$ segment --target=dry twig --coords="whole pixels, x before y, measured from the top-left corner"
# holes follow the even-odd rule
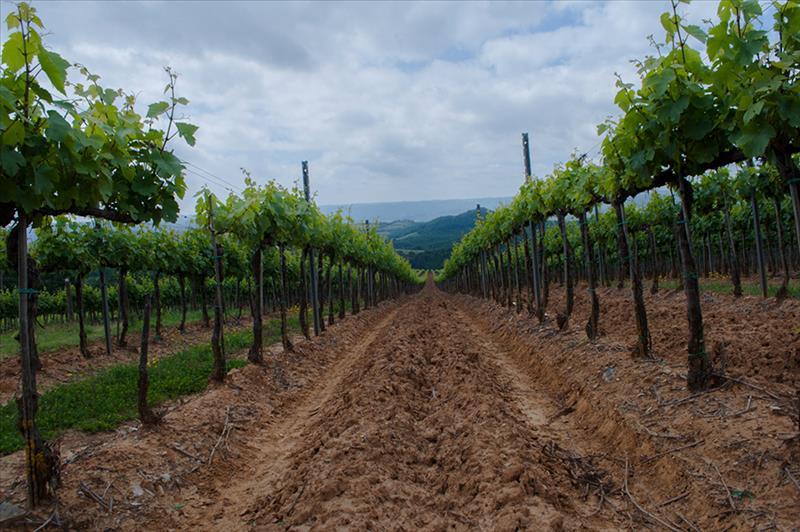
[[[643,464],[651,462],[663,456],[671,454],[678,451],[694,447],[705,441],[702,439],[691,443],[658,453],[652,456],[641,459],[640,462]]]
[[[681,514],[676,512],[676,515],[693,530],[696,532],[701,532],[701,530],[695,525],[685,517]]]
[[[794,483],[798,490],[800,490],[800,483],[792,474],[787,465],[784,469],[784,471],[789,479]]]
[[[663,502],[658,505],[658,507],[663,507],[678,501],[681,500],[689,495],[690,491],[688,490],[684,492]]]
[[[108,504],[100,495],[97,494],[86,485],[84,481],[80,481],[79,488],[79,493],[83,494],[97,503],[106,509],[110,508]]]
[[[33,532],[38,532],[45,529],[54,519],[57,515],[57,511],[54,511],[42,524],[33,530]]]
[[[213,459],[215,453],[217,449],[222,442],[226,435],[229,429],[230,406],[226,406],[226,413],[223,428],[214,446],[206,463],[210,465]]]
[[[196,461],[201,462],[202,460],[196,456],[179,446],[179,445],[176,444],[169,447],[173,448],[172,449]]]
[[[785,399],[763,388],[751,383],[738,378],[727,375],[719,375],[715,374],[715,376],[726,379],[726,380],[735,382],[766,394],[770,397],[776,400],[780,401]]]
[[[717,473],[726,492],[729,504],[734,512],[738,510],[737,509],[731,494],[730,490],[727,485],[720,471],[716,465],[712,462],[711,464]]]
[[[682,529],[676,527],[670,523],[644,509],[635,499],[630,492],[628,486],[628,474],[629,464],[626,456],[625,462],[624,485],[624,492],[632,503],[639,511],[650,519],[673,532],[682,532]]]

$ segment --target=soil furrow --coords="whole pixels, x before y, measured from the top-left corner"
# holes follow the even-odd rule
[[[240,494],[225,512],[239,522],[214,521],[214,512],[203,512],[196,523],[277,528],[290,527],[408,529],[476,528],[481,529],[616,527],[608,515],[592,514],[598,504],[586,494],[598,487],[611,488],[605,475],[571,446],[567,435],[546,435],[538,428],[556,406],[529,388],[522,390],[498,364],[498,347],[482,340],[458,312],[453,320],[451,302],[442,294],[429,289],[400,309],[392,323],[377,330],[335,366],[321,391],[310,397],[285,428],[293,432],[278,446],[285,456],[264,452],[260,472],[223,495]],[[522,408],[519,404],[520,394],[532,395]],[[242,501],[250,501],[247,510],[238,511]]]
[[[171,408],[161,426],[143,431],[133,425],[72,452],[74,462],[65,472],[64,507],[71,522],[84,529],[301,530],[353,529],[380,530],[597,530],[660,528],[666,523],[678,530],[693,522],[706,529],[774,524],[784,528],[795,522],[785,493],[793,488],[780,472],[790,471],[791,455],[777,433],[756,442],[745,439],[751,424],[764,422],[747,411],[731,425],[702,413],[724,400],[742,403],[744,391],[726,388],[689,400],[670,366],[630,360],[613,334],[590,343],[582,339],[580,330],[554,331],[551,324],[536,325],[531,318],[472,298],[445,294],[429,283],[421,293],[347,318],[311,342],[298,342],[294,353],[272,352],[266,364],[233,371],[226,383]],[[771,484],[758,484],[735,471],[747,466],[729,442],[757,458],[748,471],[771,470]],[[84,482],[96,491],[114,492],[114,512],[108,512],[74,490]],[[723,474],[738,505],[735,514],[718,480]],[[785,426],[786,416],[776,416],[769,426]]]

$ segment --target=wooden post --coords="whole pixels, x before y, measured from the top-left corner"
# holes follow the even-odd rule
[[[159,419],[149,407],[147,400],[147,396],[149,387],[148,362],[149,332],[150,324],[151,302],[151,296],[146,294],[142,323],[142,330],[138,371],[137,405],[140,419],[142,423],[146,425],[156,423]]]
[[[217,242],[213,219],[213,206],[210,195],[206,196],[209,211],[208,216],[208,221],[214,260],[215,279],[216,283],[215,290],[214,327],[212,334],[212,349],[214,356],[214,368],[212,372],[212,379],[219,382],[223,382],[226,372],[222,311],[223,307],[222,300],[222,271],[220,249],[217,244]]]
[[[542,322],[544,318],[544,309],[542,308],[541,287],[538,242],[537,244],[537,230],[532,221],[528,221],[531,241],[532,273],[532,277],[531,281],[533,286],[535,305],[536,303],[536,315],[540,322]]]
[[[73,319],[73,310],[71,289],[70,280],[69,278],[64,278],[64,285],[66,300],[66,305],[67,321],[72,323]],[[0,285],[0,291],[2,288]]]
[[[620,248],[627,255],[628,269],[634,303],[634,311],[638,335],[637,348],[634,352],[635,356],[646,358],[650,356],[652,344],[643,296],[640,274],[635,247],[628,245],[631,240],[627,229],[623,197],[613,203],[616,212],[618,223],[618,232],[621,243]]]
[[[480,254],[479,268],[481,289],[483,298],[487,298],[487,281],[486,276],[485,257],[485,253],[481,249]],[[476,209],[476,224],[479,219],[480,221],[481,213],[481,209],[480,204],[477,204]]]
[[[757,199],[755,191],[753,191],[750,198],[752,214],[754,223],[754,233],[756,248],[756,253],[758,265],[760,285],[762,297],[768,298],[768,288],[764,254],[762,236],[760,224],[760,216]]]
[[[108,356],[112,355],[111,336],[108,299],[105,273],[105,269],[102,265],[99,269],[99,275],[102,303],[102,313],[105,339],[106,351]]]
[[[280,297],[280,309],[281,329],[282,345],[286,351],[293,351],[293,346],[288,335],[287,310],[287,273],[285,252],[285,248],[283,244],[279,244],[280,266],[280,288],[281,292]]]
[[[372,266],[368,264],[367,269],[367,294],[369,302],[369,306],[372,307],[376,304],[374,297],[374,276]],[[365,220],[366,232],[369,236],[369,219]]]
[[[532,242],[532,280],[534,294],[534,298],[536,303],[537,315],[541,321],[544,315],[541,310],[541,291],[539,261],[537,246],[536,231],[532,221],[529,221],[529,226]],[[526,182],[530,181],[532,172],[531,167],[529,136],[527,132],[522,134],[523,159],[524,165],[524,178]]]
[[[22,372],[22,397],[20,402],[21,412],[21,426],[26,445],[26,453],[25,464],[27,484],[27,498],[28,506],[32,508],[38,503],[38,481],[35,463],[36,446],[35,429],[36,398],[35,371],[31,358],[28,322],[28,300],[29,294],[27,270],[27,217],[20,209],[18,216],[18,255],[17,259],[19,303],[18,307],[19,327],[19,336]]]
[[[309,255],[311,286],[311,302],[315,335],[320,335],[320,318],[318,280],[318,272],[313,248],[309,246]],[[302,161],[302,168],[304,195],[307,202],[310,202],[310,192],[308,162]]]
[[[259,251],[259,263],[258,278],[259,292],[257,296],[260,307],[260,314],[263,316],[265,309],[265,295],[264,276],[263,253],[263,249]]]

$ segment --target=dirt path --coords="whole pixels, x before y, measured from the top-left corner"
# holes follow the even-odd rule
[[[397,314],[396,308],[386,316],[349,351],[332,366],[320,385],[308,389],[285,414],[282,420],[265,428],[248,443],[258,450],[259,460],[254,463],[236,464],[242,467],[226,467],[223,475],[211,477],[198,486],[198,497],[187,500],[187,525],[193,528],[206,526],[210,521],[223,528],[242,525],[242,516],[248,515],[247,507],[265,483],[271,485],[279,482],[280,478],[291,465],[291,454],[303,444],[301,437],[316,423],[320,407],[331,400],[342,380],[351,372],[354,365],[384,331]]]
[[[73,457],[65,475],[61,503],[66,517],[79,529],[254,530],[312,529],[439,530],[685,529],[760,528],[792,529],[794,490],[790,475],[796,457],[783,441],[787,417],[774,415],[768,421],[752,410],[734,413],[735,424],[692,408],[745,400],[744,391],[732,387],[688,399],[672,368],[629,360],[614,338],[588,343],[576,332],[559,332],[486,302],[442,293],[429,284],[420,294],[346,318],[312,342],[298,342],[296,353],[273,353],[265,366],[249,366],[233,372],[225,384],[173,406],[160,427],[141,431],[135,424],[78,447],[68,442],[65,456]],[[114,497],[113,512],[77,491],[81,484]],[[766,399],[746,396],[764,410]],[[758,459],[748,463],[740,450]]]
[[[603,484],[609,489],[609,479],[570,442],[575,434],[547,431],[548,418],[560,409],[542,393],[516,376],[501,348],[480,335],[446,296],[430,288],[386,316],[333,364],[330,369],[277,423],[259,428],[248,441],[257,452],[223,467],[223,471],[198,480],[182,512],[186,518],[175,527],[224,529],[306,527],[352,527],[360,529],[443,529],[448,527],[493,529],[538,528],[618,527],[603,511],[596,514],[597,500],[586,494]]]

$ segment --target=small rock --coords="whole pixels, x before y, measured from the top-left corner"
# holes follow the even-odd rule
[[[603,380],[607,382],[609,382],[614,379],[614,378],[616,374],[616,370],[614,366],[609,366],[609,367],[605,369],[602,375]]]

